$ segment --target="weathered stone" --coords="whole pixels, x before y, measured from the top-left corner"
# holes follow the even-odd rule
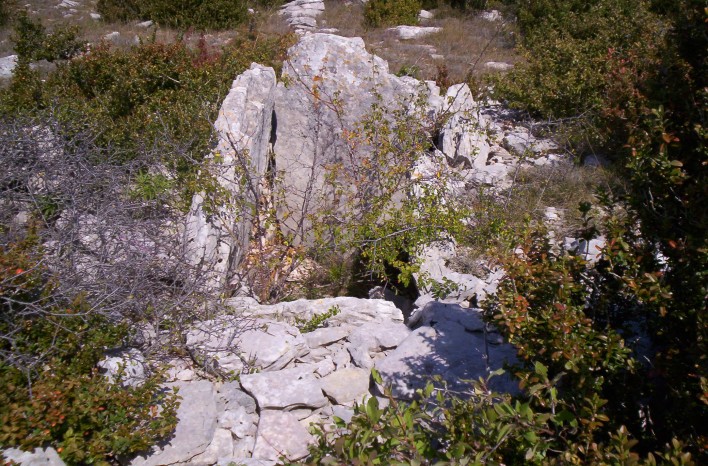
[[[398,322],[390,322],[388,323],[371,323],[365,324],[353,331],[349,338],[349,342],[347,348],[351,356],[354,363],[359,367],[366,369],[371,369],[374,365],[374,360],[372,357],[372,353],[394,348],[410,334],[410,330],[405,324]]]
[[[150,455],[146,457],[138,457],[131,462],[132,466],[157,466],[188,462],[198,455],[204,452],[212,442],[217,425],[216,398],[213,384],[208,381],[185,382],[172,383],[168,386],[178,388],[181,401],[177,412],[178,422],[174,435],[164,448],[154,447]]]
[[[320,328],[304,334],[305,340],[310,348],[316,348],[321,346],[325,346],[343,339],[347,337],[350,331],[350,329],[343,327],[326,327],[324,328]]]
[[[281,369],[297,357],[305,356],[309,350],[300,332],[294,327],[286,323],[261,320],[251,321],[241,318],[224,318],[197,324],[187,335],[187,345],[203,354],[205,358],[215,362],[224,370],[238,373],[247,365],[264,371]]]
[[[434,14],[432,12],[425,10],[420,10],[419,14],[418,16],[420,20],[428,20],[434,18]]]
[[[282,190],[288,194],[283,205],[279,206],[281,225],[287,235],[292,235],[295,243],[311,241],[310,228],[306,215],[314,208],[322,207],[321,203],[331,202],[331,196],[324,192],[326,169],[333,161],[350,160],[354,163],[367,152],[350,154],[341,133],[345,129],[351,130],[370,110],[378,95],[393,108],[400,101],[409,100],[419,91],[410,82],[388,73],[388,64],[382,59],[367,52],[362,38],[349,38],[327,34],[305,34],[289,52],[289,59],[283,64],[283,79],[288,85],[278,84],[275,108],[278,121],[274,149],[277,169],[282,175]],[[342,104],[340,111],[335,111],[330,101],[336,98]]]
[[[39,448],[35,448],[33,452],[23,451],[16,448],[11,448],[0,451],[0,457],[4,458],[3,464],[10,464],[10,462],[22,466],[64,466],[65,464],[61,459],[55,449],[51,447],[47,447],[46,449]]]
[[[227,282],[233,269],[239,265],[248,244],[252,219],[250,208],[237,207],[252,204],[260,192],[260,181],[265,175],[271,138],[276,78],[274,69],[252,63],[251,68],[236,78],[222,105],[215,126],[219,141],[212,157],[215,174],[220,185],[235,200],[234,205],[228,202],[216,209],[206,209],[204,193],[195,194],[187,220],[185,233],[187,253],[191,263],[209,276],[209,286],[218,287]],[[241,186],[242,176],[240,168],[247,166],[252,185],[243,192]]]
[[[420,271],[415,275],[418,283],[419,290],[423,296],[430,296],[434,294],[443,299],[455,299],[459,301],[474,299],[483,300],[487,295],[495,292],[500,275],[493,274],[487,280],[483,280],[473,275],[460,273],[450,269],[445,263],[456,256],[456,244],[450,240],[435,243],[425,247],[417,259],[420,264]]]
[[[426,322],[430,323],[417,329],[384,359],[377,361],[376,366],[381,375],[385,385],[390,385],[395,396],[401,398],[411,398],[417,389],[422,388],[433,375],[439,375],[454,390],[464,390],[465,386],[464,380],[476,379],[486,376],[489,372],[500,368],[506,363],[515,363],[516,350],[509,344],[489,345],[485,343],[485,331],[476,329],[475,319],[469,319],[470,313],[475,312],[456,305],[430,302],[424,311],[427,315]],[[492,389],[515,393],[518,389],[516,382],[507,376],[492,378]]]
[[[204,452],[192,458],[189,462],[192,465],[200,465],[198,464],[210,465],[215,464],[219,458],[228,457],[232,457],[234,454],[234,446],[231,431],[225,429],[217,428],[214,434],[212,441]]]
[[[422,38],[435,33],[439,32],[443,29],[439,27],[406,26],[403,25],[390,28],[388,30],[396,33],[399,39],[406,40]]]
[[[509,63],[504,62],[488,61],[490,62],[485,62],[484,66],[489,69],[497,71],[507,71],[511,69],[513,69],[514,65]]]
[[[334,372],[322,379],[322,389],[327,396],[336,404],[342,404],[360,399],[369,393],[369,384],[370,376],[369,371],[356,368],[345,368]]]
[[[480,14],[480,18],[490,22],[494,22],[502,20],[503,18],[502,14],[497,10],[488,10],[490,11],[485,11]]]
[[[143,383],[146,378],[146,373],[145,368],[146,362],[144,357],[140,351],[136,349],[130,349],[105,358],[97,364],[109,381],[113,382],[120,378],[122,384],[126,386],[137,386]]]
[[[17,64],[17,55],[12,55],[0,58],[0,78],[11,78],[13,74],[15,68]]]
[[[241,384],[245,390],[255,398],[260,409],[278,409],[319,408],[327,405],[327,400],[322,393],[320,381],[311,374],[303,374],[299,369],[286,369],[279,371],[261,373],[241,376]]]
[[[334,363],[332,359],[326,358],[328,359],[324,359],[317,364],[316,374],[320,376],[320,377],[324,377],[328,375],[334,371],[335,367]]]
[[[483,126],[478,117],[478,105],[474,100],[467,84],[460,84],[449,87],[440,111],[450,113],[451,115],[441,130],[440,141],[441,150],[447,158],[450,165],[455,166],[462,164],[467,168],[481,169],[486,166],[490,151],[490,147],[485,135]]]
[[[326,324],[330,327],[345,325],[360,325],[366,322],[378,322],[403,321],[403,313],[391,303],[381,300],[373,300],[348,297],[338,297],[313,300],[302,299],[290,302],[284,302],[272,305],[259,305],[247,299],[235,298],[226,301],[227,305],[232,307],[244,317],[265,317],[276,318],[295,323],[295,319],[309,320],[316,316],[326,313],[336,306],[340,313],[326,320]]]
[[[313,437],[294,415],[287,412],[268,410],[263,410],[261,415],[258,427],[258,432],[252,458],[271,460],[276,460],[283,455],[287,460],[295,461],[308,455],[308,445],[314,441]]]

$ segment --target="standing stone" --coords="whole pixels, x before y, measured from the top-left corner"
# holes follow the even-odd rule
[[[279,208],[279,215],[284,233],[292,238],[296,243],[310,239],[306,234],[311,230],[306,215],[326,203],[332,203],[332,194],[324,191],[327,164],[349,160],[356,163],[365,152],[350,154],[342,136],[343,131],[353,129],[371,109],[372,104],[377,101],[376,94],[381,95],[381,102],[393,109],[399,101],[409,99],[420,90],[410,82],[389,73],[388,64],[380,58],[367,52],[362,38],[349,38],[327,34],[306,34],[289,51],[289,59],[283,64],[283,79],[287,84],[278,84],[275,105],[277,117],[276,141],[274,147],[277,173],[282,176],[282,188],[287,197]]]
[[[214,166],[216,180],[227,195],[227,199],[221,199],[218,206],[205,204],[205,192],[194,195],[187,220],[186,237],[187,254],[193,266],[201,268],[203,273],[207,273],[209,278],[208,286],[218,288],[230,278],[230,274],[240,263],[248,246],[252,218],[249,206],[255,202],[260,193],[259,186],[267,170],[271,140],[276,77],[273,69],[252,63],[251,68],[236,78],[229,93],[223,103],[215,126],[219,139],[218,145],[210,157],[210,164]]]

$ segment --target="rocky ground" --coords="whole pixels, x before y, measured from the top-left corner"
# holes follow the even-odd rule
[[[420,255],[421,274],[438,281],[450,279],[459,286],[441,296],[421,286],[417,302],[393,304],[394,297],[378,290],[383,299],[332,298],[263,305],[250,298],[232,298],[226,302],[231,311],[212,320],[195,323],[184,335],[191,358],[169,361],[169,387],[178,388],[182,401],[178,412],[179,424],[172,440],[131,461],[132,465],[215,464],[269,465],[283,457],[293,461],[306,457],[308,444],[314,440],[309,425],[330,425],[334,416],[347,420],[353,415],[352,405],[372,396],[382,397],[382,389],[371,380],[370,370],[376,368],[397,399],[411,399],[432,375],[440,375],[450,388],[461,388],[462,380],[475,379],[516,360],[515,349],[504,341],[492,326],[485,324],[474,304],[495,290],[504,270],[491,269],[482,276],[457,272],[448,265],[457,255],[453,241],[431,245]],[[337,92],[344,102],[347,125],[358,119],[371,103],[370,86],[375,86],[387,102],[424,91],[429,112],[450,114],[434,147],[417,169],[422,173],[443,169],[454,172],[459,184],[453,189],[472,190],[482,187],[500,191],[510,187],[519,168],[569,163],[553,140],[539,137],[497,102],[476,103],[467,85],[453,85],[443,94],[434,82],[392,75],[385,61],[367,52],[363,40],[316,32],[325,4],[317,0],[294,0],[280,9],[287,22],[302,35],[283,68],[293,84],[278,83],[274,70],[256,65],[235,80],[216,126],[224,138],[248,150],[256,166],[263,168],[272,149],[279,167],[305,160],[309,154],[337,149],[336,145],[304,137],[313,121],[312,86],[316,81],[324,94]],[[194,200],[187,225],[194,260],[230,264],[243,257],[249,233],[245,227],[229,232],[203,212],[198,195]],[[109,378],[124,366],[128,376],[123,383],[138,384],[151,363],[136,349],[108,356],[101,365]],[[4,456],[22,464],[61,464],[57,454],[50,449],[27,453],[6,449]],[[297,192],[305,182],[295,167],[287,171],[284,184]],[[312,331],[302,332],[297,325],[330,311],[333,315]],[[400,40],[436,32],[425,28],[396,28]],[[512,393],[517,389],[514,379],[497,377],[494,388]],[[228,266],[213,268],[216,284],[231,279]],[[145,340],[159,340],[161,336],[146,328]],[[0,69],[10,73],[12,59],[5,58]],[[240,217],[233,212],[221,212],[233,223]],[[319,122],[334,123],[327,114],[318,113]],[[224,145],[224,165],[233,164]],[[548,211],[549,222],[559,217],[555,211]],[[229,381],[215,382],[214,373]],[[490,11],[490,21],[499,19]]]

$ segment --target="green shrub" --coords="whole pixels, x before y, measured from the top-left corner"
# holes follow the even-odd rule
[[[55,447],[63,459],[71,464],[85,464],[115,462],[118,457],[145,450],[159,440],[169,437],[176,424],[176,397],[160,388],[160,376],[151,376],[140,387],[126,387],[109,382],[94,369],[107,348],[114,348],[121,345],[126,335],[127,327],[92,312],[92,308],[81,295],[71,300],[59,298],[60,294],[37,258],[27,254],[35,246],[31,233],[25,240],[0,247],[0,310],[0,332],[3,336],[0,346],[0,384],[3,388],[0,394],[0,445],[28,450],[49,445]]]
[[[418,14],[421,8],[421,4],[420,0],[372,0],[366,3],[364,10],[364,22],[366,26],[374,28],[401,25],[415,25],[418,21]]]
[[[146,148],[164,154],[164,164],[179,175],[175,183],[181,191],[184,208],[196,188],[195,160],[201,160],[210,150],[212,139],[212,123],[216,118],[222,97],[227,93],[234,78],[254,62],[279,66],[291,38],[287,37],[252,41],[242,40],[222,50],[211,50],[202,41],[197,50],[191,50],[182,41],[171,44],[142,44],[127,50],[115,50],[104,44],[95,46],[90,54],[76,58],[60,67],[43,82],[28,66],[19,68],[7,92],[0,97],[0,113],[11,117],[21,112],[40,113],[50,108],[66,127],[77,131],[94,130],[97,144],[120,155],[124,161],[132,160]]]
[[[247,10],[249,6],[257,6],[272,7],[280,3],[280,0],[260,0],[252,2],[245,0],[182,0],[178,1],[170,0],[98,0],[97,9],[106,21],[126,21],[140,19],[147,19],[152,20],[161,25],[185,30],[189,28],[217,30],[232,29],[245,22],[251,17]]]
[[[42,60],[52,61],[71,58],[81,52],[84,48],[84,43],[78,40],[78,28],[74,27],[60,28],[51,33],[47,32],[41,22],[32,20],[24,11],[16,19],[14,27],[14,34],[12,38],[15,50],[18,56],[18,61],[28,62]]]

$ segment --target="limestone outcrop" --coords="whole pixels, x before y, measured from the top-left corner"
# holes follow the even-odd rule
[[[224,193],[218,205],[205,204],[205,193],[200,193],[194,196],[186,224],[185,245],[191,263],[210,276],[210,286],[218,287],[224,284],[243,257],[247,245],[252,221],[250,206],[258,199],[260,192],[260,183],[266,172],[271,141],[274,100],[273,90],[277,84],[274,69],[253,64],[251,68],[236,78],[221,108],[215,127],[219,139],[218,144],[207,163],[214,180]]]

